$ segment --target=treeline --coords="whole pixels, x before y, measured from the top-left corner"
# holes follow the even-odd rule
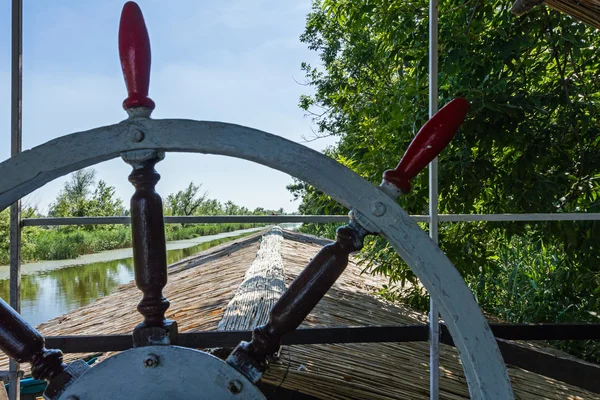
[[[131,246],[131,227],[127,225],[91,225],[79,226],[36,227],[25,227],[22,232],[22,258],[23,262],[43,260],[66,259],[101,251]],[[85,169],[73,173],[53,202],[50,203],[47,216],[52,217],[119,216],[126,216],[130,213],[123,201],[115,195],[115,188],[98,178],[95,169]],[[201,185],[191,182],[186,188],[175,193],[170,194],[163,200],[164,214],[173,216],[210,215],[262,215],[281,214],[284,210],[268,210],[260,207],[252,210],[229,201],[222,203],[215,199],[209,198],[208,193],[201,191]],[[165,228],[167,240],[180,240],[259,226],[257,224],[227,223],[225,224],[167,224]],[[9,248],[10,244],[9,223],[10,213],[8,208],[0,212],[0,264],[9,264]],[[22,212],[23,218],[45,218],[36,207],[24,206]]]
[[[518,18],[510,13],[511,2],[450,0],[440,3],[439,66],[440,107],[459,95],[470,101],[470,112],[452,144],[440,155],[439,184],[439,205],[441,214],[600,212],[600,87],[599,36],[595,29],[546,7],[539,7]],[[384,170],[394,167],[416,133],[428,118],[428,4],[426,0],[315,0],[301,40],[320,57],[319,65],[302,64],[312,95],[301,97],[300,106],[314,117],[318,136],[336,135],[338,143],[325,153],[377,185]],[[597,312],[600,307],[600,223],[596,221],[530,223],[458,222],[440,224],[440,246],[457,267],[484,310],[495,317],[507,322],[599,322]],[[429,302],[413,274],[385,241],[380,238],[368,242],[361,254],[369,270],[389,276],[390,282],[381,292],[391,299],[399,299],[426,310]],[[298,181],[288,189],[303,202],[299,208],[302,214],[344,214],[349,211],[310,185]],[[398,201],[409,214],[428,214],[428,177],[425,171],[414,180],[412,192]],[[600,361],[600,345],[589,342],[553,343],[595,363]],[[333,235],[334,226],[303,226],[314,234]]]

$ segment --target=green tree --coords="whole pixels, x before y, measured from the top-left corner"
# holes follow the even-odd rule
[[[10,207],[1,211],[0,212],[0,264],[6,265],[10,260]]]
[[[122,200],[116,196],[114,187],[108,185],[102,180],[100,180],[91,197],[90,215],[95,216],[116,216],[128,214],[128,211],[124,208]]]
[[[10,207],[1,211],[0,212],[0,265],[7,265],[10,261]],[[26,259],[29,258],[33,250],[35,237],[40,228],[34,227],[29,227],[22,230],[22,243],[21,247],[22,257]],[[22,218],[39,218],[40,214],[36,207],[23,204],[22,207],[21,214]]]
[[[253,215],[266,215],[269,213],[268,210],[267,210],[262,207],[256,207],[252,212]]]
[[[214,199],[206,199],[199,208],[198,210],[198,214],[201,215],[219,215],[223,213],[223,209],[222,205],[218,200]]]
[[[227,215],[245,215],[250,214],[249,210],[245,207],[241,207],[233,202],[233,201],[230,200],[224,203],[224,213]]]
[[[97,216],[116,216],[125,215],[126,211],[124,207],[121,199],[116,197],[114,187],[107,185],[105,181],[101,180],[96,183],[96,171],[93,169],[84,169],[75,172],[71,175],[71,179],[66,183],[54,202],[50,203],[48,215],[52,217],[74,217]]]
[[[192,181],[184,190],[177,191],[177,193],[168,195],[166,199],[166,206],[170,215],[181,216],[187,216],[194,215],[201,207],[208,197],[208,192],[200,193],[200,189],[202,185],[195,185]]]
[[[600,82],[596,77],[600,69],[600,36],[591,28],[557,12],[541,7],[519,18],[510,14],[511,1],[450,0],[440,4],[439,76],[440,106],[457,96],[466,97],[472,105],[467,120],[449,148],[440,157],[440,211],[445,213],[599,212],[600,116]],[[314,2],[301,40],[319,54],[322,66],[301,65],[315,94],[300,97],[300,107],[314,118],[319,136],[336,135],[339,144],[326,150],[327,154],[375,184],[379,184],[383,170],[393,167],[427,117],[428,91],[428,6],[425,0],[324,0]],[[492,288],[494,274],[505,269],[497,255],[499,246],[509,246],[514,235],[553,249],[556,256],[577,267],[578,276],[564,282],[576,296],[593,296],[589,303],[576,302],[567,310],[558,310],[539,319],[584,319],[584,307],[598,307],[598,296],[593,294],[600,284],[600,268],[597,264],[600,235],[599,222],[554,222],[533,224],[456,223],[440,225],[440,243],[485,306]],[[363,253],[368,263],[398,282],[414,280],[414,276],[383,241],[376,240],[367,244]],[[348,211],[327,196],[301,181],[289,186],[295,197],[302,197],[300,211],[306,214],[343,214]],[[400,199],[400,204],[410,213],[427,214],[427,173],[415,178],[411,194]]]
[[[230,201],[228,201],[224,203],[224,210],[226,215],[235,215],[237,212],[238,206],[233,202],[229,200]]]

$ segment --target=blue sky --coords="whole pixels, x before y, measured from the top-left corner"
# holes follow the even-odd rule
[[[152,49],[152,67],[150,97],[157,103],[153,118],[180,118],[231,122],[256,128],[300,142],[311,135],[311,121],[297,105],[300,94],[309,94],[311,89],[296,82],[305,79],[299,65],[303,61],[317,64],[317,54],[309,51],[299,40],[311,5],[309,0],[264,0],[178,1],[138,0],[148,27]],[[117,37],[121,8],[125,1],[24,0],[24,53],[23,148],[27,149],[63,135],[117,122],[127,117],[121,106],[126,94],[118,58]],[[181,189],[191,181],[202,184],[212,197],[222,201],[231,200],[247,207],[283,208],[287,211],[295,211],[298,205],[284,187],[292,181],[288,175],[246,161],[218,156],[171,153],[156,167],[162,177],[157,189],[163,196]],[[0,154],[2,161],[10,156],[10,2],[4,0],[0,5]],[[98,176],[117,188],[117,193],[127,204],[133,190],[127,179],[130,168],[118,159],[96,165]],[[37,204],[43,212],[68,178],[63,177],[48,184],[25,199],[30,204]],[[330,139],[323,139],[306,144],[319,151],[334,142]]]

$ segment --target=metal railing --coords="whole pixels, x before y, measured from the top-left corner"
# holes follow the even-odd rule
[[[490,327],[496,339],[505,363],[535,373],[600,394],[600,366],[572,358],[541,351],[533,347],[511,342],[515,340],[600,340],[600,324],[504,324],[490,323]],[[430,340],[428,323],[399,326],[329,327],[299,329],[284,335],[282,339],[282,345],[330,344],[353,343],[383,343],[426,342]],[[132,348],[133,344],[130,334],[88,336],[82,335],[46,337],[46,344],[51,348],[59,348],[65,353],[90,353],[124,351]],[[233,348],[241,341],[249,341],[252,336],[252,331],[202,331],[178,333],[177,346],[202,349],[211,348]],[[453,340],[445,324],[441,323],[438,328],[440,343],[450,346],[455,346]]]
[[[344,223],[348,221],[348,216],[344,215],[212,215],[208,216],[164,216],[164,221],[169,224],[180,223]],[[440,222],[535,222],[560,221],[577,221],[600,220],[600,213],[523,213],[521,214],[438,214],[436,219]],[[76,217],[54,218],[25,218],[21,220],[21,226],[99,225],[114,224],[130,224],[130,217],[124,216],[110,216],[108,217]],[[410,215],[415,222],[430,222],[430,215]]]

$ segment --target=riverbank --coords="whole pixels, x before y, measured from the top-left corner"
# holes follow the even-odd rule
[[[97,263],[126,259],[131,258],[133,255],[131,247],[114,249],[102,251],[97,253],[81,255],[75,258],[56,260],[45,260],[21,264],[21,275],[27,275],[50,271],[62,268],[87,265]],[[225,232],[186,239],[167,242],[167,251],[189,248],[204,243],[226,238],[231,238],[265,229],[262,225],[261,227],[256,227]],[[9,278],[9,273],[10,269],[9,265],[2,265],[0,268],[0,281]]]
[[[82,255],[96,253],[111,250],[131,247],[131,227],[127,225],[114,225],[100,226],[71,226],[46,228],[42,227],[28,227],[23,230],[22,238],[21,255],[22,262],[34,262],[38,261],[74,259]],[[172,241],[190,239],[201,236],[208,236],[220,233],[259,227],[259,224],[241,223],[223,223],[221,224],[205,224],[179,225],[173,224],[165,226],[165,233],[167,241]],[[8,233],[5,238],[0,235],[0,264],[9,264],[9,258]]]

